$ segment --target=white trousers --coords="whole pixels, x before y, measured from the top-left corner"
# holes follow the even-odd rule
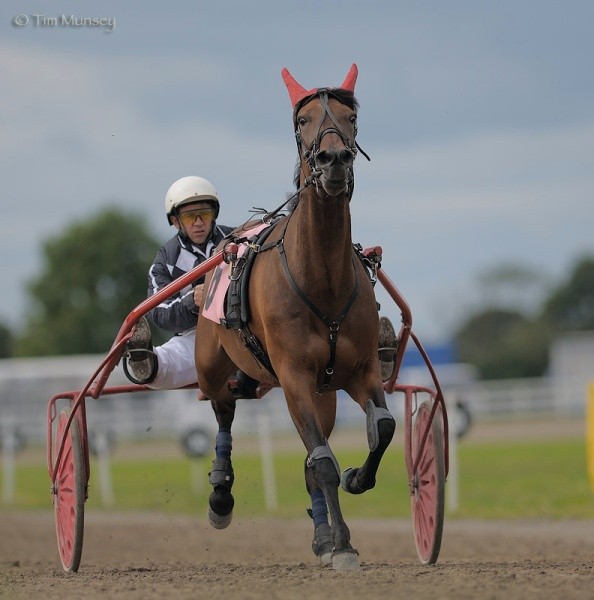
[[[183,387],[197,382],[197,374],[195,364],[194,352],[196,333],[195,329],[183,334],[174,336],[162,345],[153,348],[158,360],[158,371],[155,380],[147,386],[153,389],[170,389]]]

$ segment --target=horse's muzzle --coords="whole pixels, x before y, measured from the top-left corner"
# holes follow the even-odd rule
[[[332,196],[338,195],[347,189],[350,179],[350,174],[354,159],[353,153],[347,148],[336,149],[330,148],[319,151],[315,157],[315,167],[322,172],[319,180],[326,193]]]

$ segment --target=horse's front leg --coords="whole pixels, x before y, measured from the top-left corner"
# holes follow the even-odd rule
[[[311,498],[311,508],[308,512],[313,521],[314,529],[312,544],[312,550],[319,559],[322,566],[328,566],[332,564],[332,554],[334,550],[334,545],[332,533],[328,518],[328,508],[324,493],[316,482],[312,467],[308,465],[309,460],[305,460],[305,478],[306,488]],[[335,424],[336,412],[336,392],[327,392],[320,396],[316,404],[318,421],[325,439],[329,439]]]
[[[231,490],[234,482],[234,476],[231,458],[232,444],[231,426],[234,418],[236,403],[235,399],[230,398],[220,401],[210,401],[216,416],[219,427],[216,439],[215,456],[209,476],[209,482],[214,487],[209,499],[208,515],[210,524],[217,529],[224,529],[231,523],[234,500]]]
[[[340,570],[359,568],[358,552],[350,544],[350,532],[342,515],[338,494],[340,479],[340,470],[336,459],[328,443],[321,424],[324,418],[323,396],[316,398],[317,414],[311,398],[303,395],[303,385],[296,381],[294,387],[283,381],[283,387],[290,414],[308,453],[306,460],[306,482],[312,501],[312,516],[314,520],[314,550],[323,562],[330,562],[335,569]],[[327,518],[324,514],[327,506],[331,521],[331,531],[333,547],[330,561],[321,555],[329,553],[327,534]],[[336,409],[334,403],[331,411]],[[318,542],[321,546],[316,550]]]
[[[353,494],[360,494],[374,487],[376,482],[376,475],[383,455],[394,435],[396,424],[395,420],[387,408],[382,388],[376,390],[371,394],[373,398],[364,403],[360,403],[366,414],[366,423],[369,453],[365,462],[360,468],[348,468],[341,474],[341,487],[346,491]]]

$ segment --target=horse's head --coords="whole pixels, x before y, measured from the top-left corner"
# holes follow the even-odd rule
[[[352,194],[353,174],[353,162],[357,152],[355,139],[357,131],[356,121],[358,104],[354,96],[354,90],[357,74],[357,66],[353,64],[343,84],[338,88],[323,88],[307,90],[295,81],[286,68],[281,73],[287,86],[294,109],[293,119],[301,163],[301,168],[303,179],[313,174],[317,177],[326,193],[331,196],[337,196],[343,193]]]

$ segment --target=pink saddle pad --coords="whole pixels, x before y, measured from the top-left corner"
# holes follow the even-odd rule
[[[216,267],[209,285],[201,313],[204,317],[217,323],[221,323],[225,316],[225,297],[230,284],[231,265],[223,262]],[[259,233],[269,226],[269,223],[262,223],[246,231],[243,237],[250,238]],[[247,247],[246,242],[239,244],[238,254],[238,258],[245,254]]]

